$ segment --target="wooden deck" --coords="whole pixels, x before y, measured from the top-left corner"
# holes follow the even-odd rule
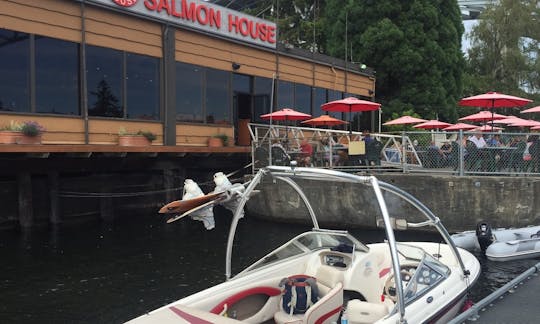
[[[78,144],[72,145],[42,144],[36,145],[4,144],[0,146],[0,154],[9,153],[47,154],[56,153],[84,153],[88,154],[97,153],[151,153],[160,154],[164,153],[179,154],[199,153],[208,154],[232,154],[236,153],[247,154],[251,153],[251,146],[233,146],[219,147],[197,146],[193,145],[187,146],[165,146],[161,145],[139,146],[100,145],[93,144],[83,145]]]

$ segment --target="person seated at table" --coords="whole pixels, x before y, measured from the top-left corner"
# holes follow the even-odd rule
[[[331,158],[329,140],[328,138],[324,138],[320,140],[320,148],[322,156],[323,166],[329,166],[330,158]]]
[[[307,139],[303,139],[300,145],[300,153],[298,156],[297,162],[299,163],[299,166],[312,166],[311,160],[312,158],[313,152],[313,148],[312,146]]]
[[[492,147],[497,147],[502,146],[502,143],[500,139],[500,135],[498,134],[496,134],[492,136],[486,142],[487,146]]]
[[[488,146],[484,138],[482,133],[475,133],[475,135],[470,137],[468,141],[473,142],[477,149],[478,149],[476,155],[477,160],[480,165],[480,171],[488,171],[492,166],[492,162],[490,158],[490,152],[484,150],[482,149]]]
[[[272,160],[272,164],[275,165],[288,165],[290,161],[290,157],[281,143],[279,139],[275,139],[272,144],[271,146]]]
[[[469,141],[473,142],[476,146],[479,149],[484,147],[488,145],[487,144],[484,138],[482,133],[477,133],[473,136],[469,137]]]

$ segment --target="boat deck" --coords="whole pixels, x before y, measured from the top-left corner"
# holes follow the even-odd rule
[[[540,263],[537,264],[523,273],[507,284],[480,301],[467,311],[461,314],[450,322],[451,324],[464,323],[538,323],[540,316],[540,307],[538,307],[538,294],[540,290]]]

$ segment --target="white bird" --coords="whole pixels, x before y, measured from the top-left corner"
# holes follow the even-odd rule
[[[242,184],[232,184],[227,177],[223,172],[218,172],[214,174],[214,182],[216,185],[214,192],[225,192],[226,196],[220,203],[220,204],[234,213],[237,208],[242,194],[245,188]],[[244,215],[243,209],[240,218]]]
[[[202,221],[206,229],[209,230],[214,229],[215,225],[213,210],[212,205],[207,207],[193,212],[190,215],[193,220],[197,220]],[[205,195],[196,182],[191,179],[186,179],[184,182],[184,191],[183,195],[182,200],[187,200],[204,196]]]

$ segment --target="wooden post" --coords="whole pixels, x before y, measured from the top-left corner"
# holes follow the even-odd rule
[[[30,228],[33,224],[33,208],[32,191],[32,187],[31,174],[28,172],[18,173],[17,181],[18,183],[18,202],[19,222],[20,226],[24,228]]]
[[[61,223],[61,218],[59,214],[59,203],[58,190],[59,186],[58,173],[59,172],[53,171],[48,173],[49,190],[50,208],[50,222],[55,225]]]

